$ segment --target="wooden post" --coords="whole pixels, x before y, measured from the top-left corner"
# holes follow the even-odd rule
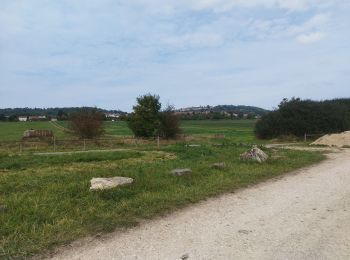
[[[306,143],[307,139],[307,134],[305,132],[304,136],[304,140]]]
[[[20,142],[19,149],[20,149],[20,153],[22,153],[23,149],[22,144],[22,142]]]
[[[53,143],[54,153],[56,150],[56,140],[54,136],[53,138]]]
[[[84,138],[83,143],[83,150],[86,150],[86,140]]]
[[[159,149],[160,143],[160,138],[158,134],[157,139],[157,146]]]

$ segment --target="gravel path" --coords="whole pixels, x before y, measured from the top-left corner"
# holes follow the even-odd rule
[[[55,256],[55,259],[171,259],[300,259],[350,259],[350,149],[341,153],[334,153],[329,155],[330,159],[319,164],[292,174],[254,186],[250,188],[199,203],[165,217],[156,219],[124,232],[117,232],[106,237],[82,243],[76,244]]]

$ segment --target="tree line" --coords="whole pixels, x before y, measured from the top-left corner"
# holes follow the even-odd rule
[[[302,100],[299,98],[293,98],[289,100],[284,99],[275,110],[263,116],[255,125],[255,133],[258,138],[267,139],[283,136],[293,135],[294,136],[301,137],[305,134],[322,134],[344,132],[342,131],[350,130],[350,98],[328,100],[322,101]]]
[[[82,109],[92,109],[90,110],[96,109],[104,114],[109,113],[118,113],[123,117],[127,113],[119,110],[108,110],[99,108],[91,107],[78,107],[44,108],[25,108],[0,108],[0,121],[17,121],[18,116],[46,116],[47,120],[49,120],[52,118],[56,118],[59,120],[69,120],[69,115],[78,112]]]

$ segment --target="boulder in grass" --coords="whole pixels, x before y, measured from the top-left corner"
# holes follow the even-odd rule
[[[246,161],[256,161],[260,163],[261,163],[267,160],[268,159],[268,155],[256,146],[253,146],[250,150],[240,155],[240,159]]]
[[[129,184],[133,183],[134,179],[126,177],[113,177],[111,178],[94,178],[90,180],[91,185],[90,190],[102,190],[114,188],[120,186],[128,185]]]
[[[184,168],[186,169],[175,169],[170,172],[171,175],[175,176],[179,176],[188,175],[192,174],[192,170],[188,168]]]
[[[224,169],[226,166],[227,165],[223,162],[219,162],[221,163],[215,163],[211,165],[212,168],[217,169]]]

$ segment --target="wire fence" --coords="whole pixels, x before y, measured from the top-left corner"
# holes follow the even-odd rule
[[[85,151],[97,149],[107,149],[126,148],[130,148],[139,146],[144,145],[150,145],[160,147],[161,145],[173,143],[186,142],[187,138],[186,136],[181,136],[175,140],[168,140],[157,137],[156,138],[146,139],[138,138],[127,136],[121,137],[106,138],[92,139],[64,139],[48,138],[42,139],[36,138],[30,139],[23,139],[19,141],[0,141],[0,152],[13,152],[17,153],[30,152],[41,152],[78,151]]]
[[[58,151],[69,151],[99,149],[110,149],[123,147],[128,146],[135,146],[142,143],[151,143],[151,140],[141,140],[136,138],[128,137],[123,137],[119,138],[111,138],[89,139],[61,139],[51,138],[36,140],[7,141],[0,141],[0,151],[7,152],[28,152],[51,151],[55,152]]]
[[[168,139],[157,137],[148,139],[132,137],[133,136],[124,136],[93,139],[67,139],[45,138],[47,139],[33,138],[23,139],[19,141],[0,141],[0,152],[12,153],[37,152],[63,152],[78,151],[101,150],[124,149],[133,149],[139,147],[143,148],[148,147],[159,148],[171,144],[178,144],[190,147],[200,146],[206,144],[214,146],[250,146],[253,144],[249,143],[235,142],[226,138],[222,133],[208,137],[209,136],[202,136],[180,135],[175,139]]]

